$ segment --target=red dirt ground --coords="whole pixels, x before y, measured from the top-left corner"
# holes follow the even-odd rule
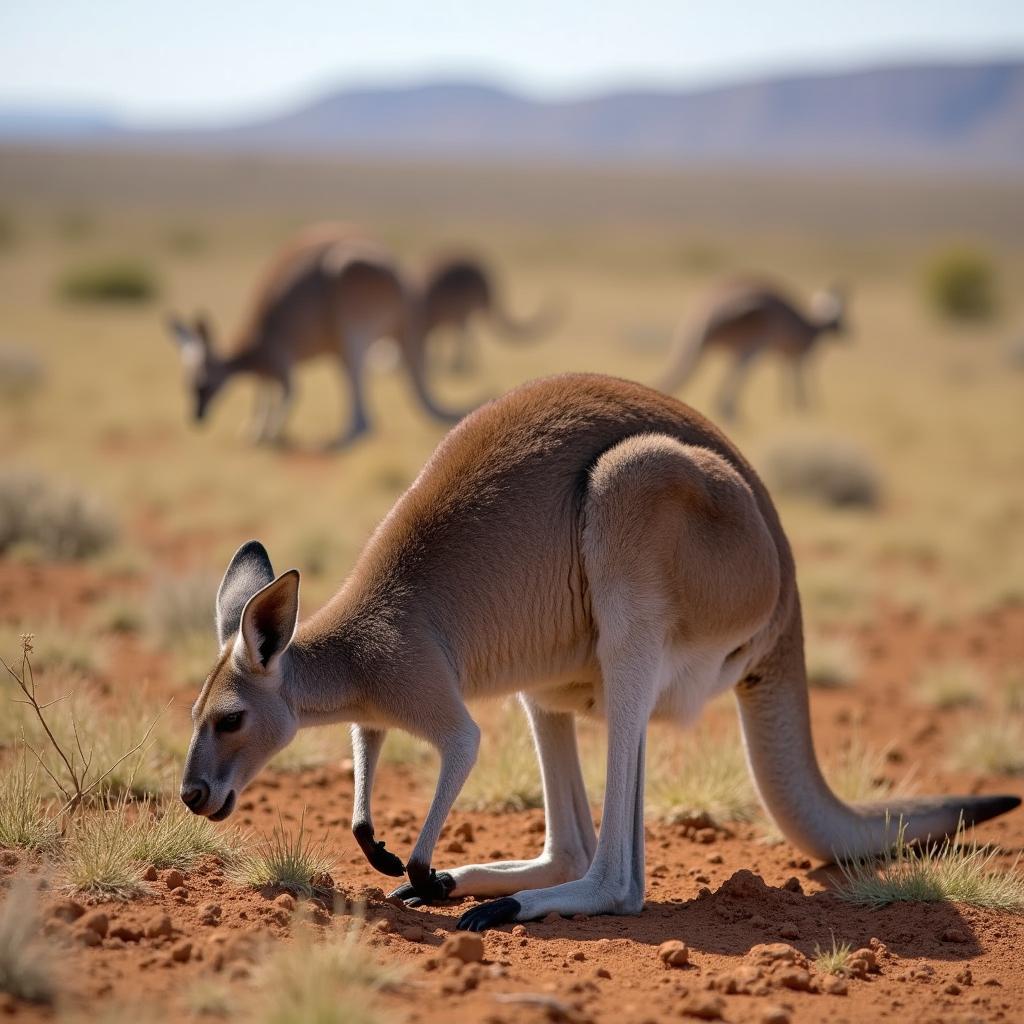
[[[339,729],[339,764],[295,774],[265,772],[244,796],[235,823],[257,831],[297,820],[302,807],[313,832],[326,831],[335,863],[332,891],[323,893],[324,906],[337,902],[334,915],[314,905],[314,928],[340,931],[349,922],[348,902],[364,899],[377,953],[407,965],[407,978],[382,1000],[398,1019],[423,1024],[484,1021],[493,1024],[562,1020],[637,1024],[699,1017],[735,1021],[1024,1021],[1024,917],[949,904],[906,904],[875,911],[854,907],[833,895],[834,871],[810,862],[786,843],[766,845],[759,825],[710,830],[650,821],[647,831],[647,903],[641,916],[546,920],[485,933],[482,965],[439,957],[439,946],[468,902],[414,910],[390,904],[381,891],[393,883],[370,870],[348,832],[352,784],[342,762],[346,743]],[[109,919],[106,935],[93,946],[82,943],[83,921],[65,922],[66,896],[53,888],[43,894],[48,931],[59,945],[71,1008],[91,1020],[112,1004],[161,1007],[171,1020],[190,1018],[189,994],[202,979],[219,979],[243,993],[263,941],[285,938],[295,927],[288,897],[245,890],[233,882],[214,858],[207,858],[171,890],[162,871],[139,900],[98,905]],[[944,770],[947,747],[974,712],[925,710],[913,701],[909,684],[931,661],[969,659],[995,671],[1024,664],[1024,608],[1011,607],[965,623],[938,628],[909,617],[880,616],[878,624],[850,635],[865,658],[856,686],[811,696],[817,748],[835,749],[856,735],[889,750],[894,776],[915,764],[921,791],[1024,793],[1022,779],[959,775]],[[0,619],[56,615],[61,622],[79,620],[111,582],[88,569],[0,564]],[[437,866],[537,853],[542,842],[543,814],[532,811],[499,815],[455,812],[440,845]],[[430,794],[421,771],[384,767],[375,794],[379,833],[398,854],[408,853]],[[110,692],[118,680],[147,678],[155,689],[189,702],[195,694],[170,682],[168,660],[130,639],[120,639],[97,689]],[[829,946],[833,937],[872,950],[877,968],[836,986],[805,965],[817,946]],[[977,838],[1000,846],[1000,866],[1011,867],[1024,844],[1024,810],[980,827]],[[659,944],[678,939],[688,946],[688,966],[670,967],[659,958]],[[53,1014],[0,996],[0,1008],[19,1019],[44,1019]],[[10,878],[27,866],[28,857],[0,851],[0,876]]]

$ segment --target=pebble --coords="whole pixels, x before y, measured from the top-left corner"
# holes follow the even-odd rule
[[[763,1009],[759,1018],[759,1024],[790,1024],[791,1017],[789,1011],[783,1007],[776,1005],[767,1005]]]
[[[79,923],[80,928],[91,931],[101,937],[106,936],[109,926],[109,920],[107,915],[104,911],[95,910],[82,916]]]
[[[440,954],[442,958],[451,958],[460,960],[466,964],[482,962],[484,955],[484,945],[482,937],[478,933],[464,932],[456,932],[445,939],[440,948]]]
[[[691,997],[682,1007],[682,1015],[704,1020],[717,1020],[722,1019],[726,1001],[719,996],[702,993]]]
[[[147,924],[145,931],[146,937],[153,938],[172,935],[173,927],[169,915],[165,914],[159,914]]]
[[[71,899],[61,899],[50,909],[50,916],[69,923],[76,921],[85,914],[85,909],[82,905]]]
[[[942,931],[939,937],[944,942],[960,944],[968,942],[968,937],[964,931],[954,926],[949,926]]]
[[[295,898],[289,893],[282,893],[273,900],[275,906],[289,913],[293,912],[296,905]]]
[[[167,871],[164,876],[164,884],[168,890],[178,889],[184,885],[184,878],[181,872],[172,868]]]
[[[190,941],[184,940],[175,945],[171,951],[171,958],[173,962],[186,963],[191,959],[193,946]]]
[[[848,991],[848,985],[846,980],[836,975],[830,975],[824,979],[822,985],[823,991],[828,994],[840,996],[845,996]]]
[[[457,826],[454,832],[455,837],[465,842],[470,843],[474,842],[474,830],[472,824],[467,821]]]
[[[158,879],[158,873],[157,869],[154,865],[150,864],[145,870],[142,876],[144,881],[153,882]]]
[[[520,923],[512,927],[511,933],[513,936],[520,937],[525,937],[528,933],[526,927]]]
[[[466,852],[463,843],[457,839],[453,839],[447,843],[445,847],[445,851],[452,854],[460,854]]]
[[[102,940],[101,936],[96,932],[87,928],[83,928],[76,933],[79,940],[86,946],[97,946],[101,944]]]
[[[800,931],[796,924],[790,921],[782,922],[779,933],[782,938],[793,940],[800,938]]]
[[[701,844],[710,844],[714,843],[717,837],[714,828],[702,828],[697,830],[694,837],[695,841]]]
[[[128,943],[138,942],[143,936],[142,930],[125,924],[120,924],[110,929],[109,933],[110,937],[116,938]]]
[[[219,904],[213,903],[206,903],[199,907],[199,920],[201,924],[210,925],[217,925],[220,921],[222,914],[222,910]]]
[[[593,973],[595,977],[603,979],[611,979],[611,973],[607,968],[598,966]]]
[[[662,962],[671,967],[681,967],[689,964],[688,949],[685,943],[679,940],[667,940],[658,947],[658,955]]]

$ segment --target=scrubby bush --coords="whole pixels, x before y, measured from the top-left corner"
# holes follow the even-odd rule
[[[59,285],[59,293],[63,299],[80,302],[123,302],[128,303],[145,302],[155,298],[159,291],[156,277],[152,270],[144,264],[129,260],[112,260],[95,264],[78,266],[67,271],[61,279]]]
[[[37,548],[47,557],[55,559],[84,559],[99,553],[110,546],[118,535],[113,519],[93,499],[68,486],[57,485],[34,473],[11,471],[0,474],[0,556],[16,545],[28,545]]]
[[[777,442],[767,450],[763,461],[766,480],[775,493],[807,499],[832,507],[876,508],[880,504],[882,487],[878,470],[866,455],[848,443],[833,439],[813,437],[790,437]]]
[[[45,370],[42,362],[34,353],[9,347],[0,347],[0,401],[6,404],[23,404],[40,390],[45,380]]]
[[[962,321],[980,321],[990,319],[996,311],[996,271],[991,261],[983,252],[957,246],[936,255],[927,266],[925,274],[925,292],[930,305],[940,314],[950,319]]]

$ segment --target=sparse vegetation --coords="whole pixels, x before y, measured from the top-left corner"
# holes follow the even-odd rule
[[[982,321],[991,319],[997,309],[996,282],[996,271],[991,259],[979,250],[963,247],[953,247],[937,254],[928,265],[925,272],[925,293],[930,306],[944,317],[957,321]]]
[[[543,794],[533,741],[524,715],[517,705],[508,703],[495,725],[492,741],[482,740],[477,762],[455,806],[470,810],[495,812],[516,811],[543,806]]]
[[[822,974],[835,974],[840,975],[845,973],[853,948],[851,944],[845,942],[837,944],[834,933],[831,938],[831,945],[827,948],[823,948],[816,942],[814,952],[814,964],[817,971]]]
[[[652,810],[669,821],[705,817],[717,822],[753,820],[759,808],[740,739],[734,732],[692,732],[678,735],[670,740],[665,735],[657,745],[652,740],[648,772],[648,792]]]
[[[62,853],[62,870],[68,885],[76,891],[114,899],[130,899],[142,890],[140,866],[134,850],[138,827],[130,812],[128,803],[122,798],[110,808],[90,812],[76,817],[67,831]]]
[[[255,1018],[261,1024],[383,1024],[388,1018],[374,1001],[375,994],[397,984],[403,973],[394,964],[386,966],[377,961],[362,940],[360,922],[355,922],[347,931],[342,941],[318,941],[310,929],[301,929],[295,942],[276,951],[261,970],[256,980],[259,997],[259,1009]]]
[[[913,772],[903,772],[895,781],[889,778],[888,749],[877,750],[867,746],[859,740],[853,740],[830,765],[826,773],[832,790],[844,801],[855,804],[874,802],[890,798],[902,798],[912,795],[916,789]]]
[[[221,830],[216,829],[208,819],[197,816],[186,810],[180,802],[173,800],[165,804],[145,804],[138,809],[131,833],[131,848],[134,859],[141,865],[151,864],[158,868],[188,868],[202,855],[215,854],[227,861],[233,860],[238,850],[237,838]]]
[[[94,499],[68,486],[56,485],[44,477],[28,472],[7,471],[0,474],[0,556],[17,545],[30,545],[38,548],[45,557],[58,560],[72,560],[88,558],[106,550],[117,538],[117,528],[112,518]]]
[[[916,691],[919,700],[926,705],[942,710],[970,706],[978,703],[985,691],[985,684],[983,678],[975,666],[967,662],[945,662],[930,667],[917,684]]]
[[[23,406],[41,390],[46,378],[45,367],[39,356],[31,352],[2,345],[0,349],[0,399],[11,408]]]
[[[1024,879],[1013,869],[1003,872],[993,865],[1000,851],[981,847],[975,842],[965,843],[962,829],[938,846],[906,844],[902,827],[895,847],[876,861],[870,860],[840,863],[844,882],[836,889],[841,898],[864,906],[879,907],[899,902],[932,902],[947,901],[1007,911],[1024,912]]]
[[[26,879],[20,879],[13,884],[0,908],[0,990],[27,1002],[47,1004],[53,1002],[57,992],[57,986],[54,970],[55,958],[42,948],[35,894],[31,883]]]
[[[267,835],[256,841],[254,847],[241,852],[237,859],[235,872],[240,882],[253,888],[277,886],[302,896],[308,896],[313,892],[316,876],[331,872],[332,862],[325,851],[326,837],[316,840],[311,838],[304,827],[304,813],[298,827],[294,832],[288,830],[282,821]]]
[[[60,280],[59,291],[62,298],[76,302],[121,303],[140,303],[150,301],[157,296],[159,290],[156,276],[150,268],[142,263],[129,260],[118,260],[76,267],[67,271]]]
[[[976,724],[959,735],[952,760],[955,767],[978,774],[1001,775],[1024,775],[1024,723],[1016,718],[997,718]]]
[[[860,668],[858,655],[851,642],[846,638],[834,636],[808,635],[806,643],[806,657],[807,677],[809,685],[827,689],[841,688],[851,685],[856,678]]]
[[[8,762],[0,773],[0,847],[19,848],[31,850],[51,850],[59,840],[59,829],[52,812],[41,792],[38,767],[29,764],[27,752],[23,747],[12,763]]]
[[[775,493],[811,501],[828,507],[876,509],[881,501],[881,478],[876,466],[865,454],[846,442],[814,436],[793,436],[776,442],[766,450],[763,462],[766,479]]]

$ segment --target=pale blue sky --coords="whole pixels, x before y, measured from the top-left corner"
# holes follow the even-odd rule
[[[786,0],[701,2],[633,0],[614,4],[576,0],[517,0],[513,3],[471,5],[467,0],[367,0],[361,3],[254,0],[0,0],[0,104],[34,104],[104,108],[137,121],[219,120],[282,109],[336,85],[443,77],[485,77],[543,96],[562,96],[623,84],[705,84],[779,71],[849,67],[894,58],[973,57],[1024,54],[1024,2],[1020,0],[889,0]]]

